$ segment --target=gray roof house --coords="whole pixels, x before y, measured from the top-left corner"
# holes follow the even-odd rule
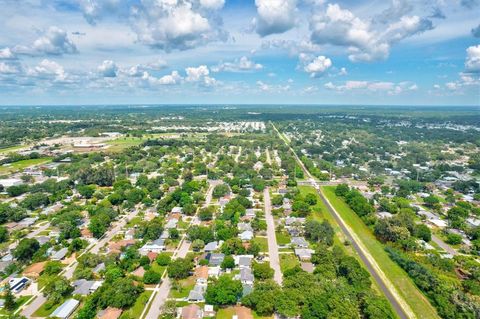
[[[308,243],[305,238],[301,237],[292,237],[291,240],[291,244],[297,248],[308,248]]]
[[[251,268],[244,267],[246,268],[241,268],[239,276],[239,278],[242,283],[242,284],[253,285],[254,279],[254,277]]]
[[[248,241],[252,239],[254,235],[252,231],[248,230],[244,231],[237,236],[243,241]]]
[[[73,295],[78,294],[78,295],[82,295],[84,296],[94,292],[95,291],[103,284],[103,281],[94,281],[82,279],[79,279],[73,283],[75,290],[73,291]]]
[[[193,302],[203,302],[204,300],[204,298],[205,286],[197,284],[196,284],[192,290],[189,293],[188,297],[188,301]]]
[[[215,266],[220,266],[223,261],[225,257],[226,256],[222,253],[211,253],[207,255],[207,259],[209,260],[210,265]]]
[[[237,267],[244,268],[250,268],[251,266],[252,261],[253,257],[252,255],[239,255],[234,257],[235,261],[235,264],[239,266]]]
[[[311,259],[312,254],[314,251],[310,249],[306,249],[296,248],[295,250],[295,254],[299,259],[303,261],[307,261]]]
[[[68,249],[64,247],[64,248],[61,249],[57,251],[51,256],[51,260],[60,260],[64,259],[67,253],[68,253]]]
[[[204,247],[205,252],[212,252],[216,250],[222,245],[223,241],[214,241],[205,245],[205,249]]]

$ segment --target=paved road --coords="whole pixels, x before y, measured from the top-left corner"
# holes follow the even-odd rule
[[[33,318],[33,314],[39,307],[45,303],[47,299],[42,295],[44,294],[39,294],[39,296],[23,310],[21,314],[26,317],[29,318]]]
[[[384,294],[391,304],[394,310],[400,318],[404,319],[411,318],[415,318],[415,316],[408,305],[398,293],[394,287],[382,271],[374,259],[357,236],[346,224],[330,203],[321,190],[319,185],[287,142],[282,136],[273,123],[272,124],[274,129],[289,148],[299,165],[308,177],[311,184],[314,188],[316,188],[322,200],[340,227],[340,228],[352,245],[370,273]]]
[[[458,252],[453,248],[447,244],[442,240],[438,237],[436,235],[432,234],[432,241],[434,242],[443,249],[450,254],[454,256],[458,255]]]
[[[26,235],[27,238],[33,238],[37,236],[40,233],[46,230],[50,225],[50,223],[48,222],[44,222],[42,225],[35,230],[31,232]]]
[[[279,258],[278,247],[275,232],[275,226],[274,219],[271,212],[271,202],[269,190],[267,187],[264,191],[264,203],[265,215],[267,226],[267,230],[268,246],[270,265],[274,272],[274,279],[280,286],[282,283],[282,275]]]
[[[265,149],[266,153],[266,162],[270,165],[272,165],[272,161],[270,155],[269,149],[267,148]]]
[[[157,319],[161,315],[162,309],[167,299],[170,292],[171,285],[166,271],[166,269],[162,275],[162,282],[155,287],[154,292],[147,303],[150,307],[147,314],[147,310],[148,306],[146,306],[141,315],[140,318],[151,319]],[[172,258],[183,258],[187,255],[190,248],[191,243],[186,239],[186,233],[184,233],[181,240],[179,245],[172,255]],[[206,200],[204,206],[209,206],[212,199],[213,190],[215,186],[223,182],[219,181],[209,181],[210,185],[206,195]],[[196,214],[192,219],[189,226],[201,224],[199,219]]]
[[[242,146],[239,146],[239,150],[236,156],[235,157],[235,162],[237,162],[238,164],[239,158],[241,156],[242,150]]]

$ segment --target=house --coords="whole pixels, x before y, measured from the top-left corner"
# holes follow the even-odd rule
[[[103,283],[103,281],[95,281],[91,280],[79,279],[72,284],[75,288],[74,292],[73,290],[73,295],[80,295],[85,296],[90,294],[96,291]]]
[[[312,254],[314,251],[310,249],[298,248],[295,249],[295,254],[300,260],[305,261],[309,261],[311,258]]]
[[[243,306],[236,306],[235,309],[235,315],[231,318],[234,319],[254,319],[251,309]]]
[[[14,277],[16,278],[11,278],[8,283],[11,291],[15,292],[13,293],[18,293],[24,289],[30,282],[30,280],[26,277]]]
[[[29,278],[35,279],[39,277],[42,273],[44,270],[46,263],[47,262],[40,262],[29,265],[23,272],[23,275]]]
[[[68,248],[65,248],[65,247],[57,251],[51,256],[51,260],[58,261],[63,260],[68,252]]]
[[[151,251],[149,252],[148,252],[146,256],[149,258],[150,263],[152,263],[155,259],[156,261],[156,259],[158,255],[158,253]]]
[[[237,227],[240,232],[249,231],[253,232],[253,229],[250,223],[246,223],[240,222],[242,223],[238,223]]]
[[[136,241],[132,239],[133,240],[121,240],[117,242],[110,242],[109,245],[109,253],[120,253],[122,248],[127,247],[134,245]]]
[[[240,280],[242,284],[249,285],[253,285],[254,279],[253,273],[251,269],[246,267],[240,269],[239,280]]]
[[[207,304],[205,305],[204,306],[203,315],[206,317],[215,317],[216,312],[215,311],[213,305],[209,305]]]
[[[172,207],[171,213],[174,214],[182,214],[183,210],[182,207],[174,207],[173,209]]]
[[[208,281],[209,271],[209,270],[208,266],[200,266],[195,269],[194,274],[197,284],[201,284],[206,285]]]
[[[392,214],[388,212],[378,212],[377,214],[380,219],[385,219],[393,217],[393,214]]]
[[[125,234],[124,238],[127,240],[131,240],[134,239],[135,231],[134,229],[130,229],[126,231]]]
[[[297,248],[308,248],[308,243],[304,237],[292,237],[291,240],[291,245]]]
[[[173,218],[168,220],[165,226],[166,229],[172,229],[177,228],[178,220],[178,219]]]
[[[295,217],[288,217],[286,218],[285,219],[285,226],[291,226],[296,224],[300,224],[300,225],[304,224],[305,220],[305,218]]]
[[[131,275],[142,278],[143,277],[145,273],[145,269],[141,266],[139,267],[131,273],[133,274]]]
[[[93,269],[93,273],[97,274],[104,270],[105,270],[105,265],[103,262],[99,264]]]
[[[255,218],[256,216],[255,210],[252,208],[248,209],[246,209],[245,216],[246,218],[251,219]]]
[[[208,255],[207,253],[206,259],[209,260],[209,264],[213,266],[220,266],[223,261],[225,257],[226,256],[222,253],[209,253]]]
[[[148,243],[141,247],[139,251],[141,255],[147,255],[148,252],[152,252],[159,253],[166,249],[165,242],[163,239],[160,238],[150,243]]]
[[[239,238],[243,241],[249,241],[254,238],[253,237],[254,235],[252,231],[247,230],[243,232],[238,235]]]
[[[191,305],[185,306],[181,308],[181,311],[180,318],[185,319],[202,319],[203,317],[203,312],[201,308],[198,305],[192,304]]]
[[[205,252],[212,252],[217,250],[223,243],[223,241],[214,241],[209,243],[204,247]]]
[[[61,319],[65,319],[69,318],[78,306],[79,305],[79,301],[75,299],[67,299],[62,305],[55,309],[55,311],[49,316],[52,317],[57,317]]]
[[[206,288],[206,286],[205,285],[201,285],[197,283],[189,293],[187,300],[190,302],[204,302],[204,295]]]
[[[219,277],[221,272],[221,268],[218,266],[214,266],[216,267],[209,267],[208,270],[208,276],[211,277],[217,278]]]
[[[250,268],[252,263],[253,255],[238,255],[234,257],[235,263],[239,268]]]
[[[40,246],[44,245],[46,243],[50,242],[50,237],[46,236],[38,236],[34,238],[39,242]]]
[[[98,318],[101,319],[118,319],[121,315],[123,311],[122,309],[111,307],[109,307],[103,310],[98,313]]]
[[[302,270],[303,270],[309,273],[313,273],[314,271],[314,265],[310,262],[301,262],[301,266]]]

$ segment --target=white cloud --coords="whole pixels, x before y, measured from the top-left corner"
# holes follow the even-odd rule
[[[12,52],[10,48],[6,47],[7,48],[0,49],[0,59],[15,59],[16,57],[14,53]]]
[[[311,41],[316,44],[331,44],[348,48],[349,53],[349,59],[354,62],[359,61],[371,61],[381,59],[385,59],[389,54],[391,45],[396,42],[411,36],[433,28],[431,21],[417,16],[403,16],[398,20],[386,25],[379,25],[375,28],[371,21],[361,19],[357,17],[350,11],[342,8],[337,4],[329,4],[325,12],[314,13],[310,22]]]
[[[467,55],[465,63],[465,69],[467,72],[476,73],[480,72],[480,45],[476,45],[478,46],[471,46],[466,50],[467,54]]]
[[[214,78],[209,76],[210,72],[207,66],[205,65],[201,65],[197,67],[186,67],[185,71],[187,75],[185,79],[188,82],[197,82],[204,86],[210,87],[213,86],[217,85],[220,83]]]
[[[117,66],[114,61],[110,60],[106,60],[100,65],[99,65],[97,69],[99,74],[104,77],[112,78],[117,76],[118,67]]]
[[[330,81],[323,86],[327,89],[341,92],[350,91],[359,91],[375,93],[386,93],[390,95],[396,95],[408,91],[414,91],[418,89],[418,87],[415,83],[408,81],[401,82],[397,83],[384,81],[361,81],[351,80],[344,83],[336,85]]]
[[[305,72],[310,73],[311,77],[316,77],[323,74],[324,72],[332,66],[332,63],[330,59],[324,56],[319,56],[315,58],[311,61],[311,62],[305,65],[304,68]]]
[[[252,21],[256,32],[263,37],[271,34],[280,33],[287,31],[295,26],[296,18],[296,8],[297,0],[254,0],[257,7],[257,17]]]
[[[200,0],[200,4],[203,8],[216,10],[220,9],[224,6],[225,2],[225,0]]]
[[[56,55],[76,53],[77,49],[74,43],[67,37],[67,32],[55,26],[51,26],[46,32],[43,36],[34,41],[32,48],[37,51],[42,53]]]
[[[220,63],[219,65],[212,67],[212,72],[220,72],[224,71],[229,72],[241,72],[246,71],[259,70],[263,68],[262,64],[256,63],[254,62],[245,56],[244,56],[239,59],[237,59],[233,62],[228,62]]]
[[[20,72],[19,64],[13,63],[0,62],[0,74],[16,74]]]
[[[342,67],[338,73],[338,75],[343,76],[343,75],[347,75],[348,73],[346,68],[344,67]]]
[[[28,75],[43,78],[53,78],[57,81],[63,81],[67,79],[67,75],[63,67],[59,64],[57,62],[46,59],[44,59],[36,66],[28,71]]]
[[[226,32],[221,29],[221,19],[209,19],[209,12],[202,12],[198,6],[194,6],[195,1],[185,0],[164,0],[158,1],[146,0],[141,3],[142,5],[133,7],[131,16],[132,26],[137,35],[138,41],[142,43],[150,46],[168,51],[176,49],[183,50],[190,49],[213,41],[222,40],[226,40]],[[218,1],[205,1],[210,5],[217,4]],[[213,6],[208,9],[214,9]]]
[[[162,85],[171,85],[178,84],[182,79],[183,78],[179,75],[178,71],[172,71],[172,73],[168,75],[166,75],[158,79],[158,83]]]

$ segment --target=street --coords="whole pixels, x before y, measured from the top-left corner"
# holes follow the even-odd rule
[[[279,258],[278,248],[275,231],[275,226],[274,219],[271,212],[271,203],[269,190],[267,187],[264,191],[264,201],[265,215],[267,226],[268,247],[269,255],[270,266],[274,271],[274,279],[280,286],[282,283],[282,275]]]

